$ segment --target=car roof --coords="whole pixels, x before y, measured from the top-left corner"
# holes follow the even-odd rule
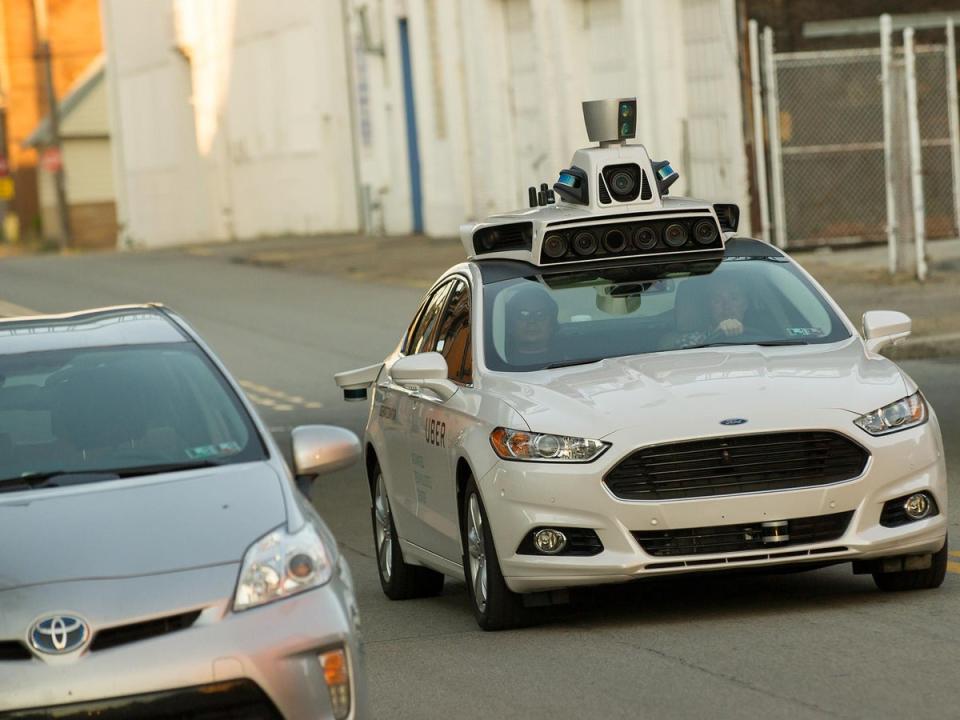
[[[159,304],[145,304],[110,307],[68,313],[0,319],[0,355],[63,349],[190,342],[191,338],[174,320],[169,311]]]
[[[561,274],[614,267],[673,266],[685,263],[693,263],[715,262],[727,258],[784,258],[784,254],[774,246],[759,240],[743,237],[734,237],[726,240],[725,247],[722,252],[718,249],[715,255],[702,253],[684,255],[680,254],[644,256],[617,258],[606,261],[592,261],[580,263],[559,263],[555,265],[540,266],[522,261],[501,259],[475,260],[474,263],[479,270],[484,285],[499,281],[539,275]]]

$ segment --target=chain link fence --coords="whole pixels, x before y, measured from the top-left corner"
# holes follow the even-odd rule
[[[778,109],[780,145],[770,151],[780,153],[785,234],[790,247],[818,245],[886,241],[887,232],[882,65],[880,48],[773,54]],[[920,130],[927,238],[956,237],[954,183],[948,109],[946,49],[942,44],[916,47],[917,109]],[[900,229],[910,232],[910,177],[904,49],[895,47],[890,68],[893,105],[891,138],[894,182]]]
[[[883,118],[880,51],[839,51],[781,54],[774,57],[777,76],[785,217],[790,246],[847,241],[880,241],[886,238],[886,215]]]
[[[926,224],[926,237],[931,238],[955,237],[957,233],[955,226],[951,145],[947,107],[948,102],[946,68],[946,46],[934,45],[918,47],[915,52],[918,116],[921,140]],[[902,48],[893,55],[895,65],[903,62]]]

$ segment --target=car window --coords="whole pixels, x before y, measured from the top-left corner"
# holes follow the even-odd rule
[[[210,360],[193,343],[174,343],[161,345],[76,349],[0,355],[0,478],[11,478],[33,473],[72,472],[140,467],[210,460],[219,463],[234,463],[266,458],[265,450],[246,410]]]
[[[794,265],[785,259],[728,257],[721,262],[674,263],[667,266],[623,267],[509,279],[484,286],[484,316],[485,358],[489,369],[523,371],[602,358],[685,349],[707,345],[740,344],[808,344],[832,342],[849,337],[849,332],[819,292]]]
[[[416,328],[409,338],[404,353],[409,355],[427,352],[432,349],[434,334],[450,288],[451,283],[448,282],[436,289],[429,299],[420,315]]]
[[[446,358],[449,372],[448,376],[450,380],[463,384],[470,384],[472,380],[472,363],[469,358],[470,348],[470,288],[465,280],[457,279],[449,294],[449,298],[438,328],[434,349]]]

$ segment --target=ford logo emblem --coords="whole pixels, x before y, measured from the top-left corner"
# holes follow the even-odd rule
[[[90,633],[87,624],[80,618],[70,615],[51,615],[36,621],[31,628],[29,636],[29,641],[32,648],[39,652],[47,654],[65,654],[80,648],[87,642]]]
[[[747,419],[741,418],[728,418],[730,419],[725,419],[719,422],[721,425],[728,426],[742,425],[748,422]]]

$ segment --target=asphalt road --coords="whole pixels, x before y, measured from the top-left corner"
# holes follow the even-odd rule
[[[681,718],[960,717],[960,574],[951,573],[939,591],[895,595],[876,592],[869,577],[853,576],[845,565],[796,575],[738,577],[711,575],[622,586],[584,594],[574,605],[551,613],[536,627],[504,633],[483,633],[475,626],[462,583],[449,580],[441,598],[393,604],[380,594],[370,536],[367,488],[357,468],[319,481],[312,496],[337,535],[357,577],[373,703],[378,718]],[[238,265],[217,257],[199,257],[173,252],[22,258],[0,261],[0,300],[43,311],[62,311],[126,302],[163,301],[184,314],[214,347],[257,402],[269,425],[282,437],[295,424],[324,421],[362,430],[365,405],[340,402],[331,373],[379,360],[394,346],[421,294],[415,289]],[[945,433],[952,495],[960,497],[960,358],[903,362],[933,402]],[[953,536],[960,537],[958,502],[949,512]]]

